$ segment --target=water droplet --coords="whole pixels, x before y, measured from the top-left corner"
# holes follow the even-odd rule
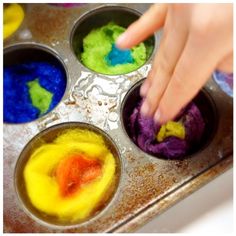
[[[64,103],[66,105],[75,105],[76,103],[76,101],[74,100],[67,99],[69,100],[65,100]]]
[[[121,83],[125,80],[124,79],[123,77],[119,77],[116,81],[117,83]]]
[[[60,119],[60,117],[58,113],[53,113],[48,117],[47,117],[42,121],[44,122],[42,122],[38,125],[38,129],[41,130],[45,128],[51,123],[55,121]]]
[[[218,150],[218,156],[220,159],[224,157],[223,151],[222,150]]]
[[[22,30],[20,33],[19,31],[18,38],[21,40],[28,40],[32,38],[32,35],[30,30],[29,29],[26,29]]]
[[[162,174],[158,176],[159,179],[163,179],[164,177]]]
[[[109,115],[108,119],[114,122],[117,121],[118,117],[118,114],[114,112],[111,112]]]
[[[126,148],[124,146],[121,150],[121,154],[124,154],[126,150]]]

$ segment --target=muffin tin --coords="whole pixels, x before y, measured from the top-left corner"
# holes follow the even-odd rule
[[[204,106],[208,104],[213,112],[205,111],[210,126],[204,144],[198,150],[182,160],[168,160],[154,157],[143,152],[130,140],[125,128],[126,122],[124,118],[126,111],[135,99],[133,91],[137,92],[137,88],[150,70],[154,52],[145,65],[133,72],[123,75],[111,76],[98,74],[84,67],[75,56],[73,48],[73,35],[82,18],[86,22],[95,12],[123,11],[122,19],[127,12],[137,17],[138,11],[143,12],[148,9],[149,4],[117,4],[113,5],[85,4],[78,7],[66,8],[45,4],[24,4],[25,18],[23,24],[13,36],[4,41],[4,64],[6,60],[7,51],[11,48],[42,47],[62,63],[67,74],[67,87],[61,102],[50,112],[44,116],[32,122],[21,124],[3,124],[4,141],[4,232],[128,232],[133,231],[156,215],[161,213],[174,204],[232,166],[233,141],[233,100],[222,92],[211,78],[200,95],[199,102]],[[21,183],[18,173],[21,162],[19,158],[31,146],[27,145],[32,138],[40,136],[46,132],[55,129],[59,126],[63,127],[82,123],[88,127],[95,126],[101,129],[116,147],[120,155],[120,179],[114,197],[106,207],[97,215],[84,223],[70,226],[56,225],[40,219],[33,213],[25,209],[26,205],[22,205],[22,198],[17,190]],[[161,33],[157,33],[153,39],[155,51],[158,47]],[[108,20],[112,19],[115,14],[107,14]],[[7,59],[13,63],[16,58]]]

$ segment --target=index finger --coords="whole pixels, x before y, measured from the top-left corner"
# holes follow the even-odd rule
[[[116,46],[120,48],[121,49],[125,49],[130,48],[138,44],[144,40],[149,36],[159,29],[164,25],[167,9],[167,4],[154,4],[147,12],[142,15],[139,19],[129,26],[127,30],[121,35],[119,37],[116,42]]]

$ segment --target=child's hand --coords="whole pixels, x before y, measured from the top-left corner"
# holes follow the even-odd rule
[[[233,68],[233,4],[155,4],[137,21],[130,26],[125,33],[120,36],[117,41],[118,48],[129,48],[139,43],[159,29],[163,26],[163,34],[159,50],[155,57],[152,67],[147,79],[142,86],[140,93],[145,99],[141,111],[145,116],[154,116],[155,121],[162,123],[174,118],[182,107],[186,105],[198,92],[208,79],[213,71],[217,69],[227,72],[232,72]]]

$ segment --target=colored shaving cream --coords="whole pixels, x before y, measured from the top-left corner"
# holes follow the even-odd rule
[[[20,26],[24,18],[24,12],[22,7],[18,4],[14,4],[9,4],[8,6],[4,6],[3,17],[3,38],[5,39],[11,36]]]
[[[79,129],[69,129],[61,133],[56,139],[49,143],[45,143],[35,149],[25,166],[24,171],[24,179],[28,196],[33,206],[42,212],[50,216],[56,216],[59,220],[69,222],[82,221],[90,217],[101,204],[104,198],[114,182],[116,163],[114,156],[107,147],[101,135],[91,131],[77,128]]]
[[[150,154],[167,158],[180,158],[188,154],[192,149],[197,147],[202,139],[205,128],[205,122],[201,113],[197,105],[193,102],[189,103],[180,113],[175,121],[170,121],[163,125],[156,124],[152,118],[142,116],[140,111],[141,107],[142,101],[137,104],[129,118],[129,124],[131,136],[132,140],[144,151]]]
[[[66,85],[66,77],[64,72],[61,66],[57,64],[53,64],[46,62],[28,62],[26,63],[13,65],[4,67],[4,122],[13,123],[22,123],[31,121],[36,119],[49,112],[59,103],[62,98],[65,91]]]
[[[90,69],[100,73],[112,75],[120,74],[124,74],[135,70],[142,66],[146,61],[148,56],[146,47],[143,42],[129,50],[120,50],[115,46],[115,42],[119,35],[125,31],[125,28],[118,25],[112,22],[111,22],[106,25],[96,29],[93,29],[83,40],[83,51],[81,55],[81,60],[85,66],[86,66]]]

